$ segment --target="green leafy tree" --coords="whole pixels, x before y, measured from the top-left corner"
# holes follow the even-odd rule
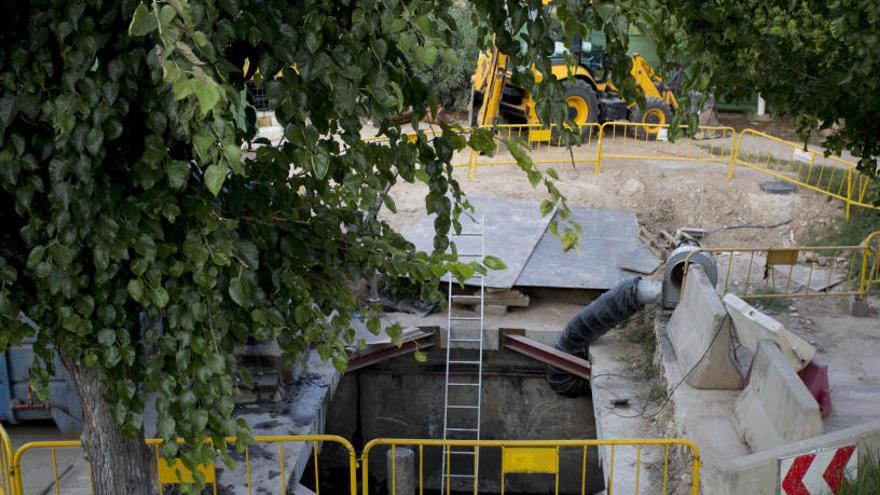
[[[866,173],[877,177],[877,158],[880,153],[880,82],[877,77],[880,72],[880,10],[873,0],[785,0],[714,0],[710,2],[695,2],[687,0],[653,0],[645,3],[640,15],[658,44],[659,55],[666,60],[678,60],[687,64],[686,88],[714,92],[718,97],[743,98],[759,93],[778,111],[795,117],[799,131],[805,140],[814,130],[840,127],[823,142],[829,151],[836,154],[845,148],[860,158],[859,166]]]
[[[393,117],[411,107],[417,120],[438,102],[436,92],[415,75],[448,51],[452,0],[327,0],[75,1],[12,2],[0,22],[0,351],[36,333],[37,383],[45,385],[56,351],[71,372],[83,404],[83,440],[97,494],[151,494],[151,452],[143,446],[143,413],[148,396],[155,396],[162,455],[181,458],[189,468],[225,456],[227,435],[237,437],[239,449],[248,442],[248,426],[233,416],[236,382],[247,379],[232,353],[249,339],[276,339],[290,361],[312,348],[344,370],[351,315],[356,309],[370,315],[368,327],[379,330],[376,308],[364,308],[350,295],[349,284],[378,271],[419,284],[425,297],[433,296],[439,276],[449,270],[464,278],[484,267],[461,263],[446,251],[446,234],[467,206],[450,164],[454,153],[467,147],[490,153],[495,145],[488,130],[467,134],[455,126],[440,125],[438,134],[419,133],[414,141],[402,136]],[[544,39],[550,23],[540,3],[473,1],[485,40],[494,31],[503,50],[520,49],[511,34],[529,30],[528,52],[513,58],[519,67],[552,51],[552,40]],[[435,253],[420,253],[372,213],[380,205],[395,210],[388,189],[398,181],[426,182],[425,212],[437,214]],[[245,100],[245,81],[281,71],[284,76],[263,82],[286,136],[277,148],[255,139],[255,113]],[[567,26],[582,31],[590,25],[617,31],[626,21],[606,4],[565,3]],[[534,186],[545,185],[549,198],[542,212],[557,204],[565,217],[565,203],[552,181],[537,171],[516,143],[509,143]],[[549,80],[537,90],[543,115],[562,117],[559,84]],[[364,141],[360,131],[365,118],[378,122],[386,141]],[[566,248],[578,238],[572,226],[558,229]],[[515,77],[531,87],[531,80],[520,72]]]

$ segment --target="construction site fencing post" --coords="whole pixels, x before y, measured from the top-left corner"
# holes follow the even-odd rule
[[[880,287],[880,230],[870,234],[862,243],[865,247],[861,269],[861,277],[860,288],[866,298],[874,286]]]
[[[285,444],[294,443],[302,443],[311,444],[309,458],[314,468],[315,494],[320,495],[321,483],[318,454],[321,444],[330,442],[338,444],[347,451],[349,495],[357,495],[357,457],[353,446],[344,438],[333,435],[309,435],[307,436],[258,436],[253,438],[251,444],[243,449],[243,465],[236,466],[236,472],[243,471],[247,494],[263,493],[253,488],[256,482],[268,483],[268,480],[256,480],[250,452],[253,445],[260,445],[267,449],[269,445],[277,445],[279,479],[277,483],[280,494],[288,494],[287,477],[290,473],[285,466]],[[81,442],[77,440],[47,441],[32,442],[22,445],[11,458],[9,476],[3,479],[11,482],[5,492],[0,491],[0,495],[24,495],[24,477],[23,460],[26,454],[34,451],[49,450],[53,471],[53,481],[56,495],[63,495],[58,457],[57,453],[59,449],[81,449]],[[179,459],[170,465],[159,455],[158,447],[162,444],[162,439],[148,439],[144,442],[155,452],[155,465],[160,495],[164,492],[164,486],[192,482],[194,474],[186,468]],[[214,464],[198,468],[216,495],[218,482]],[[227,438],[226,442],[230,447],[236,443],[235,438]],[[4,454],[0,454],[0,459],[4,459]],[[90,493],[94,492],[90,484]],[[10,447],[5,452],[12,452]],[[0,483],[0,487],[6,486]]]
[[[449,468],[453,455],[468,454],[474,463],[489,449],[500,449],[501,463],[497,479],[501,495],[505,494],[505,481],[508,474],[536,474],[553,475],[552,487],[550,480],[545,492],[559,493],[560,477],[566,475],[577,476],[582,495],[586,494],[587,484],[587,448],[592,447],[606,447],[610,452],[609,477],[606,489],[606,494],[622,493],[633,494],[648,493],[644,488],[646,482],[640,478],[642,462],[642,450],[651,447],[663,449],[662,489],[651,493],[670,493],[670,450],[674,447],[685,449],[691,462],[689,494],[695,495],[699,493],[701,463],[699,449],[693,442],[683,439],[564,440],[439,440],[378,438],[371,441],[365,445],[361,458],[361,495],[371,495],[370,480],[370,454],[378,447],[383,446],[393,450],[402,447],[412,447],[417,457],[417,489],[419,495],[439,489],[441,495],[451,495],[453,491],[479,493],[477,477],[472,476],[471,486],[466,487],[454,480]],[[613,483],[615,466],[615,450],[626,447],[636,448],[634,486],[617,486]],[[439,486],[427,488],[425,481],[427,467],[425,462],[426,450],[431,448],[438,449],[445,460],[446,473],[440,473]],[[581,454],[580,474],[561,470],[560,449],[572,449]],[[397,476],[394,453],[391,454],[390,495],[397,495],[393,481]],[[486,478],[480,473],[480,480]]]
[[[733,293],[744,300],[759,299],[818,297],[867,296],[868,290],[874,285],[880,284],[880,252],[880,232],[871,233],[859,246],[808,246],[776,248],[753,248],[747,247],[725,248],[700,248],[689,253],[685,260],[681,289],[683,296],[692,257],[704,252],[714,257],[719,267],[716,287],[723,293]]]
[[[730,166],[737,140],[737,133],[732,127],[722,126],[700,126],[693,133],[687,125],[679,126],[685,135],[673,142],[668,139],[669,124],[655,124],[635,122],[609,121],[600,126],[597,164],[596,169],[598,175],[606,159],[627,159],[689,161],[720,164]]]
[[[14,459],[11,440],[8,434],[0,423],[0,495],[13,495],[14,480],[13,459]]]

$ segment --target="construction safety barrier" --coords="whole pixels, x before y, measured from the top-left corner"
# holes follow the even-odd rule
[[[751,129],[741,131],[737,139],[733,159],[730,163],[728,176],[733,177],[737,165],[746,167],[842,201],[845,203],[846,217],[849,218],[851,206],[875,208],[869,199],[868,192],[872,182],[870,177],[858,171],[855,163],[835,156],[824,157],[824,153],[804,148],[803,144],[788,141]]]
[[[639,159],[689,161],[729,164],[733,154],[737,134],[732,127],[712,126],[702,126],[695,133],[691,133],[687,126],[680,126],[685,135],[674,142],[668,139],[668,125],[624,122],[606,122],[602,124],[593,123],[580,126],[579,140],[568,148],[561,135],[554,132],[555,126],[544,127],[539,124],[522,124],[487,126],[492,128],[496,142],[496,153],[490,156],[471,151],[468,160],[468,178],[476,177],[478,167],[488,165],[516,165],[517,161],[508,148],[507,142],[516,141],[527,147],[533,164],[589,164],[597,174],[601,172],[603,159]]]
[[[496,147],[495,153],[491,155],[484,155],[471,150],[468,158],[468,177],[473,178],[477,176],[477,167],[496,165],[517,165],[516,157],[510,152],[509,143],[516,142],[526,147],[533,163],[537,165],[590,164],[594,171],[598,169],[601,136],[601,125],[593,123],[579,126],[580,132],[575,143],[569,148],[564,141],[562,133],[555,133],[556,126],[544,127],[538,124],[524,124],[485,126],[492,129]]]
[[[864,294],[862,295],[866,295],[875,287],[880,288],[880,231],[871,234],[863,241],[862,246],[865,248],[863,260],[861,266],[861,281],[860,286]]]
[[[480,486],[485,485],[489,466],[498,466],[489,483],[497,482],[503,495],[510,475],[544,475],[543,480],[549,484],[548,476],[552,476],[553,492],[558,494],[562,481],[579,486],[582,495],[587,493],[587,488],[593,481],[588,479],[588,448],[598,447],[608,451],[608,479],[604,487],[607,494],[670,493],[670,460],[683,452],[671,452],[674,447],[685,452],[691,463],[689,494],[698,494],[701,462],[698,446],[687,440],[681,439],[572,440],[427,440],[405,439],[374,439],[366,444],[361,459],[362,495],[370,495],[376,491],[370,489],[370,464],[380,456],[389,458],[390,466],[384,466],[390,478],[387,482],[390,495],[397,495],[398,466],[396,449],[411,448],[415,455],[413,473],[407,473],[402,476],[416,475],[413,485],[420,495],[427,491],[449,495],[453,492],[470,492],[476,495]],[[642,471],[645,467],[642,454],[648,448],[663,449],[662,479],[656,480],[657,486],[645,488],[649,481],[642,479]],[[635,457],[631,486],[622,486],[614,482],[615,456],[624,448],[635,449]],[[464,458],[464,463],[478,476],[454,473],[455,458]],[[563,455],[574,455],[578,457],[572,464],[580,469],[563,469]],[[442,465],[433,472],[426,472],[428,456]],[[551,491],[548,485],[542,492]]]
[[[218,494],[218,486],[221,482],[239,487],[244,486],[246,494],[261,493],[278,493],[282,495],[289,493],[286,480],[294,469],[301,473],[311,460],[314,470],[314,492],[319,495],[322,486],[320,474],[318,452],[323,443],[333,443],[348,451],[348,488],[350,495],[357,495],[357,460],[354,448],[346,439],[333,435],[310,435],[306,436],[256,436],[241,453],[230,449],[229,456],[236,464],[236,471],[224,471],[214,464],[197,467],[213,494]],[[9,488],[2,495],[24,495],[27,484],[23,463],[26,454],[32,453],[31,457],[36,457],[39,452],[47,452],[52,467],[54,494],[59,495],[65,493],[59,470],[59,451],[82,448],[79,440],[63,441],[43,441],[24,444],[16,452],[12,460],[8,481]],[[170,464],[159,456],[160,439],[147,439],[145,443],[154,449],[156,461],[156,477],[161,495],[167,486],[192,482],[195,475],[178,460]],[[64,461],[69,465],[86,462],[83,455],[66,455]],[[304,444],[304,448],[297,449],[295,454],[290,454],[290,444]],[[71,493],[82,493],[83,487],[71,487]],[[257,458],[252,458],[251,452],[260,446]],[[231,446],[235,444],[235,438],[227,438],[226,442]],[[90,484],[88,493],[94,493]]]
[[[0,495],[13,495],[12,469],[13,463],[13,452],[11,440],[4,428],[0,424]]]
[[[679,126],[684,135],[674,141],[669,140],[669,124],[656,124],[612,121],[601,124],[600,141],[596,173],[600,173],[603,162],[608,159],[666,160],[729,164],[733,153],[737,134],[733,128],[721,126],[701,126],[694,133],[685,125]]]
[[[880,231],[870,234],[859,246],[829,246],[773,248],[701,248],[693,251],[686,257],[682,285],[682,295],[692,257],[702,253],[708,253],[715,257],[719,267],[718,287],[722,293],[733,293],[743,299],[761,299],[836,296],[856,296],[865,297],[873,285],[880,285]]]

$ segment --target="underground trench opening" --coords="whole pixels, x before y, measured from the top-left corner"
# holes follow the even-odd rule
[[[411,355],[399,357],[344,375],[329,410],[325,432],[350,438],[359,455],[369,440],[379,438],[442,439],[444,412],[445,350],[436,345],[427,355],[426,362],[418,362]],[[595,439],[596,428],[591,397],[567,398],[556,395],[548,385],[546,365],[508,350],[484,350],[480,434],[481,439]],[[581,493],[585,485],[587,493],[598,493],[604,489],[602,472],[596,448],[562,447],[559,451],[559,493]],[[417,491],[421,463],[422,493],[446,493],[443,478],[443,447],[411,446],[414,456],[412,467]],[[324,444],[318,459],[321,493],[348,493],[347,451],[335,445]],[[478,493],[501,493],[501,448],[485,447],[479,450]],[[553,492],[556,476],[549,474],[507,474],[504,479],[504,492],[524,494]],[[388,446],[379,446],[372,449],[369,458],[369,494],[391,494],[386,471]],[[474,455],[449,453],[449,473],[473,473]],[[451,478],[450,491],[456,493],[473,493],[473,478]],[[315,464],[309,464],[300,483],[314,491]],[[476,380],[476,376],[463,373],[455,377],[456,381]],[[476,414],[473,409],[448,412],[457,415]],[[457,398],[450,392],[450,404]],[[458,438],[472,438],[463,433]],[[489,342],[493,331],[487,331]]]

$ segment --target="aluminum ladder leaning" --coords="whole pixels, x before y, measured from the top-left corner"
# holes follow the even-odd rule
[[[484,341],[484,314],[485,276],[479,273],[474,275],[479,284],[479,292],[475,294],[454,294],[453,286],[467,281],[459,281],[450,272],[447,276],[448,285],[447,300],[447,323],[445,335],[446,361],[444,392],[444,407],[443,440],[480,440],[481,420],[482,378]],[[479,448],[448,447],[444,448],[441,465],[443,485],[440,492],[449,494],[453,491],[470,491],[477,493],[479,470]],[[458,254],[458,259],[464,262],[482,261],[485,257],[484,228],[484,218],[462,223],[461,233],[449,232],[450,251],[454,244]],[[469,302],[475,308],[471,314],[462,314],[454,303]]]

